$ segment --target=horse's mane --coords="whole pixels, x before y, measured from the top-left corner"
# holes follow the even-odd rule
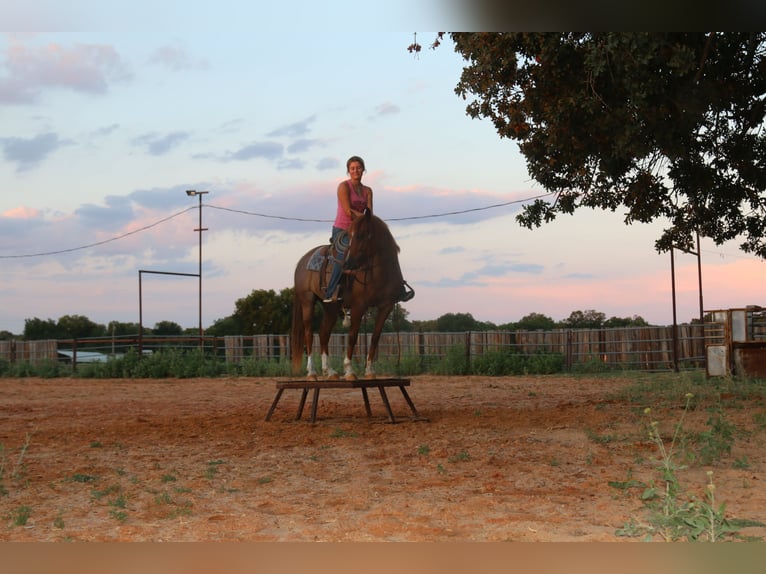
[[[384,249],[387,247],[397,253],[401,251],[387,224],[381,219],[371,213],[370,217],[362,217],[358,218],[352,223],[352,227],[357,234],[369,235],[369,247],[376,250]]]

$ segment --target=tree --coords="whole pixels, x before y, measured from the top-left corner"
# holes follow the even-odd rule
[[[571,313],[569,317],[562,322],[565,328],[579,329],[592,328],[601,328],[604,324],[606,317],[604,313],[593,310],[582,311],[578,310]]]
[[[178,323],[171,321],[160,321],[155,324],[152,330],[152,334],[162,336],[179,336],[183,334],[184,330]]]
[[[36,317],[25,319],[25,323],[23,335],[25,340],[42,340],[55,339],[59,338],[58,328],[56,322],[51,319],[43,320]]]
[[[455,332],[479,330],[483,330],[480,322],[476,321],[470,313],[448,313],[437,318],[435,327],[437,331],[444,332]]]
[[[233,316],[240,326],[240,333],[245,335],[260,334],[289,333],[291,327],[292,317],[292,310],[293,288],[283,288],[278,295],[274,290],[253,290],[247,297],[239,299],[235,302],[235,311]]]
[[[113,320],[108,323],[107,328],[107,334],[118,337],[138,334],[140,330],[139,324],[134,322],[130,323]]]
[[[737,238],[743,251],[766,257],[766,136],[763,126],[766,112],[766,32],[709,33],[451,33],[456,49],[467,61],[455,92],[468,101],[467,115],[492,121],[500,137],[517,140],[531,176],[553,195],[526,205],[516,219],[530,229],[583,207],[624,211],[625,224],[663,220],[669,222],[654,245],[661,252],[674,247],[691,250],[697,233],[719,244]],[[421,48],[413,43],[411,51]]]
[[[533,312],[525,316],[514,325],[514,328],[518,330],[527,330],[531,331],[538,330],[551,330],[555,328],[556,324],[552,318],[543,314]]]
[[[73,339],[77,338],[100,337],[105,335],[106,329],[103,325],[95,323],[87,317],[82,315],[64,315],[59,318],[57,324],[58,338],[68,338]]]
[[[642,327],[649,326],[649,323],[639,315],[634,315],[630,317],[619,318],[614,316],[604,322],[603,327],[610,328],[633,327]]]

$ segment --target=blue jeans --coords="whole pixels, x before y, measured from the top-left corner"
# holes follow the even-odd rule
[[[331,298],[338,285],[342,272],[342,263],[336,259],[332,259],[333,266],[332,273],[325,292],[325,299]],[[331,243],[335,244],[339,236],[346,231],[333,225],[331,239]],[[345,255],[345,253],[339,253],[340,256]]]

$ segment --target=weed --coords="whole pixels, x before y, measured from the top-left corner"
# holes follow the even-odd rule
[[[14,526],[25,526],[27,523],[31,515],[31,508],[27,506],[19,506],[13,513],[13,522]]]
[[[121,510],[118,510],[114,509],[110,511],[109,515],[118,521],[122,523],[126,521],[128,517],[127,513]]]
[[[430,452],[430,447],[427,445],[420,445],[417,450],[418,454],[422,456],[426,456],[431,453]]]
[[[53,525],[57,528],[62,529],[65,527],[65,523],[62,515],[60,511],[54,519]]]
[[[258,479],[258,484],[267,484],[272,482],[273,480],[273,478],[269,476],[265,476]]]
[[[649,419],[647,426],[649,438],[658,449],[660,479],[659,483],[651,482],[647,485],[631,480],[620,483],[609,483],[612,487],[631,488],[637,486],[643,487],[641,499],[650,511],[648,524],[639,523],[633,518],[615,533],[619,536],[644,536],[648,541],[657,536],[666,541],[686,540],[690,541],[705,540],[713,542],[736,536],[740,528],[754,523],[727,519],[725,512],[725,504],[717,505],[712,471],[707,471],[708,481],[703,499],[687,495],[683,492],[677,474],[686,467],[678,463],[676,459],[683,454],[677,451],[681,442],[683,424],[694,395],[687,392],[685,406],[668,445],[662,437],[657,421]],[[644,414],[651,418],[651,408],[645,408]]]
[[[161,477],[161,482],[164,483],[171,482],[175,482],[177,479],[174,475],[170,474],[166,474]]]
[[[169,493],[160,493],[155,496],[155,503],[159,505],[160,504],[172,504],[173,500]]]
[[[103,446],[101,442],[96,440],[91,442],[90,445],[91,448],[100,448]]]
[[[70,481],[75,482],[84,483],[96,481],[98,477],[91,475],[79,473],[74,473],[69,479]]]
[[[9,465],[4,445],[0,442],[0,496],[5,496],[9,494],[5,482],[7,477],[13,483],[17,485],[22,484],[26,471],[26,466],[24,462],[24,458],[28,450],[31,439],[31,435],[27,434],[24,442],[19,450],[19,454],[13,466]]]
[[[359,435],[353,431],[346,431],[337,427],[330,436],[334,438],[351,437],[356,437]]]
[[[697,440],[700,446],[699,453],[701,464],[708,465],[718,460],[725,454],[730,454],[734,439],[735,427],[726,418],[722,409],[719,407],[713,410],[707,422],[709,429],[698,434]]]
[[[214,460],[208,462],[205,474],[205,477],[211,481],[217,474],[219,465],[224,464],[224,460]]]
[[[593,431],[589,429],[585,429],[585,433],[588,439],[597,444],[606,444],[619,440],[615,435],[608,434],[604,435],[600,435]]]
[[[104,497],[108,495],[116,493],[121,491],[121,485],[115,484],[108,487],[103,490],[92,490],[91,494],[94,499],[99,500]]]
[[[438,473],[441,474],[445,474],[446,471],[441,463],[439,463],[436,468]]]
[[[735,460],[733,464],[733,468],[738,469],[746,469],[750,468],[750,464],[746,455]]]
[[[464,450],[448,458],[448,461],[453,463],[458,462],[471,460],[471,457],[469,453]]]

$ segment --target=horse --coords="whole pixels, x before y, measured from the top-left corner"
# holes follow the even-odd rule
[[[344,380],[357,380],[351,363],[362,319],[368,308],[373,307],[377,309],[374,326],[365,363],[365,379],[375,379],[373,363],[376,358],[379,339],[386,319],[405,292],[407,300],[415,295],[413,290],[407,293],[398,258],[400,249],[385,222],[366,209],[364,214],[353,221],[349,230],[349,240],[342,279],[342,300],[324,303],[320,276],[322,271],[309,269],[309,263],[320,248],[327,252],[327,247],[319,246],[312,249],[302,256],[295,267],[291,343],[292,369],[295,374],[300,371],[304,350],[307,356],[307,379],[314,380],[318,379],[312,356],[313,335],[312,328],[312,317],[316,302],[321,301],[324,311],[319,331],[322,375],[337,381],[340,377],[329,364],[328,344],[333,327],[341,314],[345,315],[344,325],[349,326],[346,352],[343,363]]]

